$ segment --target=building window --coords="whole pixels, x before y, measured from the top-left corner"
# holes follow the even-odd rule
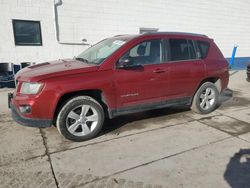
[[[14,20],[12,21],[13,25],[14,37],[15,41],[15,45],[19,45],[21,46],[28,45],[41,46],[42,44],[42,38],[41,34],[40,21],[36,21],[18,20]]]
[[[156,28],[140,28],[139,32],[141,33],[139,34],[150,33],[158,32],[158,30],[160,29]]]

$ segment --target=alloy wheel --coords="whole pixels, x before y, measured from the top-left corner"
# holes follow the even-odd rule
[[[214,89],[210,88],[207,88],[203,90],[200,95],[200,106],[203,110],[207,110],[211,108],[214,105],[215,101],[215,93]]]
[[[89,105],[82,105],[78,106],[69,112],[66,119],[66,126],[68,131],[75,136],[85,136],[89,134],[94,131],[98,123],[99,118],[96,109]]]

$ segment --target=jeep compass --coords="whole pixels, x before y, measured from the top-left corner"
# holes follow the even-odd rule
[[[166,32],[137,35],[120,35],[105,39],[86,50],[73,59],[65,59],[33,65],[23,69],[16,74],[17,87],[14,93],[9,93],[9,104],[11,108],[13,119],[20,124],[33,127],[47,127],[55,125],[60,133],[66,138],[75,141],[83,141],[95,137],[101,130],[105,119],[127,114],[176,105],[188,105],[196,112],[202,114],[210,113],[217,107],[219,94],[227,87],[229,78],[228,63],[217,46],[212,39],[204,35],[188,33]]]

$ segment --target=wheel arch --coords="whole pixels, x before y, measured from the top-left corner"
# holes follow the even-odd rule
[[[206,82],[210,82],[215,84],[216,88],[217,88],[219,93],[220,93],[222,89],[221,84],[221,79],[218,77],[209,77],[207,78],[206,78],[201,81],[193,94],[191,102],[192,103],[194,96],[198,90],[201,86],[203,84]]]
[[[220,94],[222,88],[221,85],[221,79],[218,77],[209,77],[204,79],[200,82],[200,83],[196,89],[195,93],[193,94],[195,94],[200,87],[200,86],[206,82],[209,82],[214,83]]]
[[[111,117],[111,113],[110,113],[108,105],[105,99],[105,97],[103,91],[98,89],[91,89],[89,90],[83,90],[66,93],[61,96],[58,101],[56,105],[56,107],[54,111],[54,121],[56,121],[58,114],[63,105],[68,101],[73,98],[79,96],[83,96],[83,95],[91,97],[96,100],[96,101],[100,103],[100,104],[103,108],[105,115],[105,117]]]

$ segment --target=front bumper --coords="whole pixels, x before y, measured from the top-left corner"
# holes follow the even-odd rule
[[[23,117],[16,107],[11,103],[11,98],[12,100],[13,96],[10,92],[8,95],[8,104],[11,109],[12,115],[13,120],[20,124],[25,126],[32,127],[42,128],[49,127],[51,126],[53,122],[52,120],[42,119],[36,119]]]

